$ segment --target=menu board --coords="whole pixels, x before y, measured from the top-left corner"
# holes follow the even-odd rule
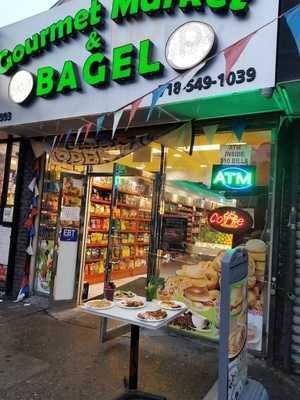
[[[167,251],[184,251],[185,247],[184,242],[186,241],[187,231],[187,218],[181,217],[174,217],[164,216],[163,221],[163,229],[162,244],[162,248]]]

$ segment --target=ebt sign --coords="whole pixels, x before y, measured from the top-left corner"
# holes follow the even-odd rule
[[[157,78],[162,76],[164,71],[163,61],[154,59],[152,55],[154,43],[147,37],[139,41],[138,46],[128,43],[112,48],[112,53],[109,59],[106,53],[108,45],[99,31],[105,30],[105,24],[108,14],[103,5],[97,0],[91,0],[89,8],[82,8],[72,15],[68,15],[45,27],[11,49],[6,48],[0,51],[0,75],[13,75],[9,88],[10,99],[18,105],[33,97],[49,97],[55,94],[65,94],[71,91],[79,91],[84,84],[97,88],[106,88],[110,82],[122,83],[134,81],[137,75],[144,78]],[[183,0],[113,0],[110,19],[118,24],[125,19],[140,14],[146,14],[152,16],[157,13],[165,13],[166,16],[176,8],[183,12],[194,11],[202,14],[206,7],[218,13],[246,14],[249,8],[248,1],[242,0]],[[85,60],[81,68],[73,61],[69,59],[65,60],[63,66],[59,71],[50,65],[39,67],[35,73],[24,71],[16,71],[34,57],[40,57],[51,50],[55,52],[55,47],[72,40],[76,40],[76,35],[88,34],[84,49],[90,54]],[[211,44],[207,50],[199,48],[199,55],[191,64],[178,69],[187,69],[201,62],[212,48],[215,39],[213,30],[206,23],[201,26],[190,28],[200,32],[205,26],[208,31],[203,39],[204,43],[210,34]],[[172,68],[176,69],[176,63],[167,57],[167,61]],[[195,36],[198,32],[193,32]]]

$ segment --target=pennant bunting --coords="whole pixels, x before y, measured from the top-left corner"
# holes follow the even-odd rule
[[[58,144],[61,144],[62,141],[65,134],[66,133],[61,133],[59,137]]]
[[[58,137],[59,136],[55,136],[52,143],[51,152],[53,150],[56,144]]]
[[[160,97],[162,96],[169,85],[170,84],[169,82],[167,83],[162,85],[152,92],[152,99],[148,114],[147,119],[146,121],[148,122],[157,103]]]
[[[34,192],[35,187],[37,179],[38,178],[34,177],[28,186],[28,189],[32,192]]]
[[[292,9],[285,14],[286,21],[293,36],[296,44],[297,46],[299,57],[300,55],[300,5],[295,8]]]
[[[80,137],[81,134],[84,127],[83,125],[82,127],[81,127],[78,129],[74,145],[76,146]]]
[[[69,129],[67,132],[65,142],[64,141],[65,145],[69,142],[69,140],[72,134],[72,129]]]
[[[103,127],[104,122],[105,118],[105,114],[104,114],[100,116],[99,116],[96,121],[96,137],[97,139]]]
[[[112,131],[112,139],[114,138],[116,130],[117,130],[119,123],[123,113],[124,109],[120,109],[122,110],[119,110],[114,113],[114,117],[113,117],[114,119]]]
[[[246,122],[242,120],[238,120],[234,122],[232,126],[232,129],[238,141],[240,142],[243,136],[246,126]]]
[[[129,118],[128,124],[126,129],[128,129],[134,117],[142,102],[144,98],[145,97],[143,97],[136,100],[131,104],[131,108]]]
[[[208,126],[202,127],[204,133],[206,137],[209,144],[210,146],[213,142],[213,140],[216,133],[218,129],[218,125],[212,125]]]
[[[93,123],[88,123],[86,126],[86,132],[84,137],[83,144],[85,143],[88,136],[93,125]]]
[[[224,50],[225,62],[225,79],[227,79],[233,67],[236,63],[241,55],[253,36],[254,36],[256,32],[253,32],[232,45]]]

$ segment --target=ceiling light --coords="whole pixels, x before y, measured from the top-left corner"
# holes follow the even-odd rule
[[[215,151],[220,150],[221,147],[220,144],[213,144],[211,145],[201,145],[195,146],[193,147],[193,151]]]
[[[207,168],[207,165],[203,164],[199,166],[201,167],[199,168]]]
[[[167,166],[167,169],[172,169],[174,167],[170,166]]]
[[[173,155],[175,156],[173,157],[177,158],[181,158],[182,156],[182,155],[177,153]]]
[[[161,154],[161,150],[160,149],[152,148],[152,154]]]

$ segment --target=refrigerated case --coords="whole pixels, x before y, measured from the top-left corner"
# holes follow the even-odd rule
[[[61,204],[64,205],[59,200],[65,196],[63,173],[69,169],[70,173],[65,172],[65,177],[72,177],[76,171],[75,177],[82,177],[79,172],[84,172],[83,167],[74,167],[63,164],[57,164],[48,159],[46,163],[41,200],[41,207],[38,232],[38,239],[36,261],[35,284],[35,291],[40,294],[50,296],[53,289],[53,284],[55,265],[57,258],[58,243],[61,223]]]

